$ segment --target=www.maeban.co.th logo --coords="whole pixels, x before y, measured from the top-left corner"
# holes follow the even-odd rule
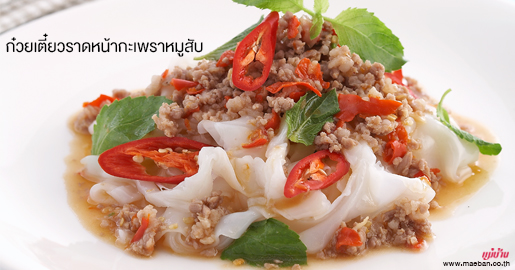
[[[503,249],[502,248],[498,248],[496,252],[494,248],[492,248],[491,251],[483,252],[482,256],[483,260],[487,260],[491,258],[508,258],[509,254],[509,252],[507,251],[503,251]]]
[[[458,266],[462,267],[475,266],[490,266],[509,267],[511,263],[507,260],[500,261],[496,259],[507,259],[509,256],[509,252],[505,251],[501,248],[497,248],[495,251],[495,248],[491,248],[491,251],[487,251],[482,254],[483,261],[479,260],[473,261],[446,261],[442,263],[444,267],[451,266],[449,267]]]

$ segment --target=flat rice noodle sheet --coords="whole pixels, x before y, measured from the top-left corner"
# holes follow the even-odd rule
[[[177,205],[189,204],[195,199],[201,199],[210,195],[213,189],[215,179],[220,178],[226,181],[228,185],[237,191],[243,194],[243,190],[236,177],[230,161],[226,153],[222,148],[216,147],[205,147],[200,150],[198,157],[199,170],[195,175],[186,178],[173,189],[161,190],[142,190],[147,201],[159,207],[184,208]]]
[[[440,169],[442,175],[445,180],[460,183],[472,175],[472,170],[468,165],[478,160],[479,154],[478,147],[474,144],[460,138],[452,131],[435,118],[432,114],[426,114],[425,123],[418,123],[417,127],[411,137],[420,141],[422,145],[422,149],[414,150],[413,153],[416,158],[426,160],[430,168],[436,168]]]
[[[248,132],[252,130],[253,126],[249,124],[248,118],[244,117],[236,120],[220,123],[208,121],[202,121],[198,126],[203,126],[199,130],[205,129],[214,139],[228,151],[238,182],[233,188],[243,194],[248,198],[247,202],[249,207],[260,212],[261,216],[268,218],[273,217],[278,215],[287,219],[319,218],[327,213],[330,203],[321,191],[315,191],[310,193],[294,205],[287,203],[292,201],[284,196],[284,187],[286,178],[283,167],[286,162],[286,154],[288,153],[289,143],[287,136],[287,131],[288,127],[286,121],[282,121],[279,129],[277,133],[263,149],[263,153],[256,157],[248,153],[244,156],[235,155],[230,149],[238,149],[248,136],[245,132],[239,131],[243,136],[239,138],[230,132],[231,136],[226,138],[223,134],[235,126],[239,128],[244,127]],[[219,128],[214,128],[215,123]],[[241,150],[239,154],[245,154]],[[266,163],[264,160],[266,156]]]
[[[194,248],[189,242],[183,234],[178,232],[166,232],[164,235],[164,244],[170,247],[175,253],[182,254],[189,254],[193,255],[198,254],[203,251],[209,249],[214,248],[218,250],[223,250],[232,243],[234,239],[223,236],[223,235],[217,236],[214,243],[209,245],[202,246],[198,249]],[[245,228],[244,232],[246,230],[246,226]]]
[[[240,193],[245,193],[243,187],[239,183],[227,154],[221,147],[205,147],[200,150],[198,157],[199,170],[195,175],[188,177],[172,189],[159,190],[156,185],[154,189],[155,184],[150,182],[139,181],[138,186],[140,190],[145,196],[146,200],[159,207],[166,207],[166,211],[162,215],[166,224],[175,225],[165,230],[165,243],[178,253],[198,253],[199,251],[192,248],[185,240],[188,232],[188,225],[184,223],[184,218],[191,217],[189,207],[192,201],[196,199],[202,199],[211,195],[211,192],[215,190],[222,190],[223,194],[232,198],[237,202]],[[232,235],[224,228],[224,223],[220,223],[220,228],[214,243],[203,247],[203,249],[214,247],[219,248],[218,244],[225,244],[230,243],[230,239],[226,239],[225,235]],[[242,229],[246,230],[247,226]]]
[[[214,248],[221,250],[228,246],[235,239],[239,238],[247,229],[250,224],[259,219],[263,218],[259,211],[252,207],[247,210],[240,212],[236,212],[223,216],[222,218],[216,226],[214,233],[214,243],[200,247],[203,250]],[[182,211],[169,207],[162,216],[168,224],[176,224],[177,226],[170,227],[163,232],[165,236],[165,244],[172,248],[174,252],[186,254],[195,254],[199,252],[199,250],[192,247],[186,240],[186,236],[188,232],[188,225],[184,223],[184,218],[190,217],[191,213],[188,211]]]
[[[218,239],[223,240],[222,236],[231,239],[236,239],[240,237],[254,221],[263,218],[263,216],[258,209],[251,207],[246,211],[240,212],[235,212],[227,215],[223,217],[217,225],[215,231],[215,235]],[[219,244],[217,247],[220,248]]]
[[[101,167],[98,162],[99,155],[90,155],[85,157],[80,161],[84,166],[83,170],[80,173],[81,176],[92,182],[98,183],[106,181],[114,180],[127,183],[133,183],[131,179],[123,178],[110,175],[105,172]]]
[[[201,250],[196,249],[188,243],[187,238],[188,231],[192,224],[187,225],[184,221],[191,218],[191,213],[188,208],[176,208],[168,207],[161,217],[164,217],[164,222],[169,225],[161,232],[160,237],[164,237],[163,241],[165,245],[169,246],[174,252],[182,254],[198,254]],[[209,246],[203,247],[205,249],[216,246],[220,241],[216,241],[216,242]],[[189,207],[189,203],[185,204]]]
[[[284,196],[284,187],[287,179],[283,167],[286,163],[286,158],[289,147],[289,141],[287,137],[287,131],[288,127],[286,121],[281,121],[281,125],[277,133],[269,143],[266,153],[267,159],[264,168],[265,179],[264,192],[265,197],[261,200],[257,199],[253,200],[249,200],[249,205],[253,205],[257,207],[261,210],[261,214],[266,217],[277,217],[281,219],[292,220],[307,219],[311,220],[320,218],[328,213],[331,203],[327,198],[324,193],[319,190],[310,192],[300,196],[295,199],[289,199]]]
[[[274,216],[278,214],[288,220],[313,219],[318,219],[328,213],[331,203],[322,191],[318,190],[299,195],[294,198],[286,198],[284,195],[284,188],[287,178],[284,172],[283,167],[287,150],[286,144],[275,146],[269,153],[269,156],[266,162],[265,172],[266,178],[265,190],[266,208],[269,213],[269,217]]]
[[[254,157],[260,157],[264,159],[264,154],[267,147],[266,145],[250,148],[243,148],[242,145],[251,142],[249,138],[253,132],[257,130],[257,127],[249,122],[253,117],[245,116],[234,120],[221,122],[216,122],[208,120],[202,120],[198,125],[198,132],[201,134],[209,133],[219,146],[226,150],[229,156],[234,157],[242,157],[248,155]]]
[[[328,213],[321,219],[311,224],[310,228],[300,232],[300,238],[307,247],[307,252],[311,254],[317,253],[325,247],[333,237],[335,231],[340,225],[342,221],[349,221],[354,218],[360,216],[364,217],[368,216],[372,217],[384,211],[391,209],[395,203],[403,199],[416,200],[428,203],[431,201],[435,194],[434,190],[427,184],[419,178],[409,178],[394,174],[385,170],[374,154],[371,148],[366,143],[362,142],[360,144],[344,152],[346,158],[350,164],[352,172],[346,183],[337,183],[337,186],[342,190],[341,194],[334,200]],[[291,227],[300,226],[292,223]],[[300,224],[305,226],[308,224]]]
[[[189,207],[193,199],[202,199],[208,196],[215,190],[221,190],[224,195],[230,197],[243,208],[246,207],[246,196],[263,196],[264,160],[258,157],[245,156],[241,158],[233,158],[233,162],[240,168],[246,167],[246,171],[239,171],[240,175],[247,176],[240,178],[246,181],[240,183],[236,176],[235,171],[226,151],[219,147],[204,147],[199,153],[198,157],[199,171],[174,187],[169,189],[153,182],[133,180],[112,176],[104,172],[98,163],[98,156],[89,156],[81,162],[86,166],[82,173],[84,177],[98,183],[90,190],[90,195],[101,203],[109,203],[121,205],[145,198],[149,202],[158,207],[162,207],[166,210],[161,215],[169,226],[155,238],[159,240],[163,235],[165,243],[178,253],[194,254],[200,252],[187,243],[186,236],[190,225],[184,224],[184,219],[192,216]],[[233,239],[240,237],[252,222],[263,217],[254,207],[242,212],[237,212],[224,216],[216,228],[215,234],[216,238],[214,243],[203,247],[203,249],[214,248],[222,249],[231,243]],[[262,149],[263,156],[266,149]]]
[[[231,160],[235,174],[236,174],[238,182],[241,187],[242,193],[247,197],[264,197],[264,188],[266,176],[265,175],[265,163],[262,159],[258,157],[254,158],[250,156],[245,156],[240,158],[234,158]]]
[[[286,121],[282,121],[279,132],[270,142],[266,150],[265,177],[265,196],[268,203],[274,200],[285,198],[283,193],[286,180],[286,178],[283,167],[286,162],[286,156],[288,152],[289,142],[286,135],[287,133],[287,126]]]
[[[117,205],[121,206],[125,204],[137,201],[143,198],[142,194],[139,192],[134,180],[112,176],[106,173],[100,166],[98,162],[98,155],[90,155],[83,158],[80,162],[84,165],[84,169],[79,173],[85,178],[92,182],[96,182],[98,184],[93,185],[89,195],[92,200],[97,203]]]
[[[190,245],[186,239],[185,235],[179,232],[174,231],[170,232],[169,231],[164,234],[164,244],[170,247],[175,253],[182,254],[197,254],[202,250],[198,250],[196,249],[191,245]]]
[[[137,188],[132,185],[129,185],[114,181],[107,181],[100,183],[98,183],[91,187],[90,192],[90,197],[93,201],[107,205],[111,204],[118,205],[122,205],[135,202],[143,198],[143,196],[139,193]]]

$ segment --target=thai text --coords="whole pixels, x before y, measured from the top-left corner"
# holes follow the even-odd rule
[[[491,258],[508,258],[509,254],[509,252],[504,250],[500,248],[498,248],[496,252],[494,248],[492,248],[491,251],[483,252],[482,256],[483,260],[487,260]]]
[[[6,45],[6,52],[19,53],[70,53],[74,52],[85,53],[128,53],[132,52],[139,53],[155,53],[160,52],[169,53],[177,53],[179,57],[183,57],[185,53],[202,52],[203,46],[203,42],[197,42],[193,39],[189,39],[185,42],[125,42],[111,41],[110,38],[104,38],[103,41],[95,42],[79,42],[47,41],[48,34],[44,33],[43,38],[36,41],[28,42],[19,41],[14,37]]]

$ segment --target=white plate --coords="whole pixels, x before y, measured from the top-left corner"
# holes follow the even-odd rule
[[[6,44],[14,37],[21,42],[35,42],[46,33],[48,41],[82,42],[86,41],[101,42],[108,38],[116,42],[186,42],[188,38],[203,43],[203,53],[210,51],[256,21],[264,11],[226,1],[168,1],[164,0],[140,1],[109,0],[93,2],[45,17],[3,34],[0,38],[0,140],[0,206],[0,269],[112,269],[173,268],[210,269],[227,268],[230,263],[219,260],[198,260],[161,252],[150,259],[137,259],[98,239],[82,227],[68,203],[63,178],[65,168],[64,157],[69,154],[69,143],[72,137],[66,126],[68,118],[81,107],[82,102],[94,99],[101,93],[109,94],[113,88],[139,89],[146,86],[153,74],[159,74],[171,64],[192,58],[195,54],[187,54],[181,58],[175,53],[6,53]],[[445,261],[482,261],[482,253],[492,248],[515,252],[515,186],[512,168],[515,163],[513,136],[515,124],[513,65],[515,58],[512,47],[515,42],[515,8],[513,1],[493,0],[449,0],[415,1],[347,0],[339,2],[333,1],[328,16],[333,17],[346,7],[365,7],[374,12],[401,40],[405,48],[405,56],[410,62],[404,66],[404,74],[417,78],[436,99],[448,88],[454,89],[446,101],[446,105],[461,114],[477,119],[491,129],[503,146],[499,167],[485,186],[457,209],[453,216],[445,220],[432,222],[436,238],[425,252],[415,254],[397,251],[372,255],[328,265],[326,269],[350,267],[412,269],[439,269]],[[515,264],[513,253],[507,260]]]

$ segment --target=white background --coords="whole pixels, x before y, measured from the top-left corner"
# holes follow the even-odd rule
[[[62,176],[65,170],[64,158],[69,154],[69,143],[72,137],[66,126],[69,117],[81,108],[82,102],[95,99],[100,93],[109,94],[113,88],[137,89],[147,87],[152,75],[159,74],[171,64],[186,62],[195,54],[187,54],[181,58],[171,53],[6,53],[6,44],[14,37],[21,42],[35,42],[46,33],[49,41],[78,41],[103,42],[105,37],[116,42],[186,42],[188,38],[203,43],[205,53],[217,47],[258,20],[260,15],[268,12],[226,1],[193,0],[189,1],[135,1],[108,0],[88,3],[37,20],[0,35],[0,185],[0,269],[109,269],[176,268],[207,269],[230,268],[230,262],[215,260],[195,260],[161,252],[147,260],[137,259],[98,239],[83,228],[69,206]],[[450,219],[432,222],[436,237],[425,252],[415,254],[399,251],[380,253],[327,265],[326,269],[353,268],[440,269],[443,261],[481,261],[481,253],[498,247],[512,253],[509,260],[514,268],[515,236],[515,187],[513,174],[514,154],[513,136],[515,120],[513,71],[515,35],[515,6],[513,1],[493,0],[451,0],[417,1],[346,0],[332,1],[327,16],[334,17],[346,7],[363,7],[375,13],[400,39],[405,48],[405,58],[409,60],[403,69],[404,74],[418,79],[433,97],[438,98],[450,87],[454,91],[446,98],[446,105],[454,111],[475,119],[489,127],[503,145],[499,167],[485,186],[455,211]],[[312,7],[312,0],[305,5]]]

